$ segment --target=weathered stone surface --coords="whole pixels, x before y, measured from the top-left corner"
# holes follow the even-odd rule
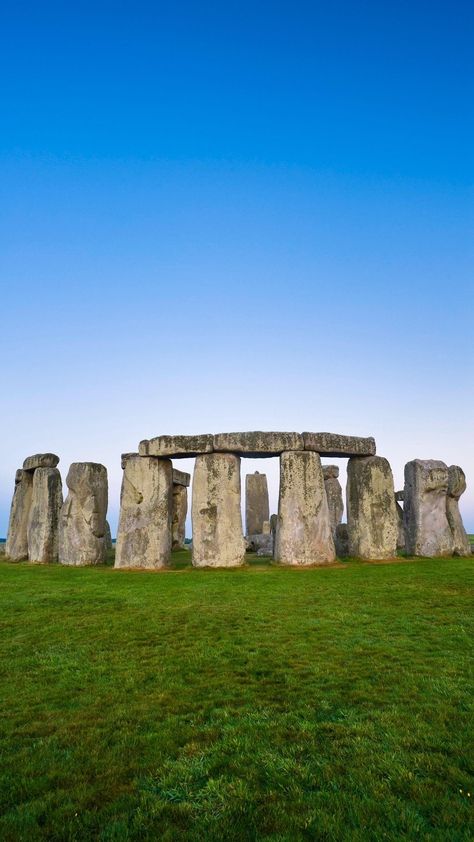
[[[61,510],[59,532],[59,562],[66,565],[79,566],[99,564],[105,562],[105,527],[108,498],[107,470],[102,464],[88,462],[71,464],[66,480],[66,484],[69,491]]]
[[[261,533],[261,534],[250,535],[246,537],[245,542],[247,552],[257,553],[262,550],[265,555],[272,555],[273,551],[273,536],[270,534]]]
[[[404,490],[399,490],[395,492],[395,498],[396,502],[403,502],[404,500]]]
[[[115,568],[137,568],[158,569],[169,565],[172,539],[171,525],[172,519],[172,464],[170,460],[134,456],[127,459],[125,463],[121,492],[119,524],[117,534]]]
[[[274,537],[275,536],[277,528],[278,519],[278,515],[276,514],[272,514],[270,518],[270,527],[271,533]]]
[[[331,563],[335,558],[335,551],[320,459],[318,454],[306,451],[291,451],[280,454],[280,488],[278,522],[275,546],[275,558],[284,564],[299,565],[309,565]]]
[[[191,478],[189,473],[181,471],[177,469],[173,468],[173,484],[180,485],[185,487],[189,487]]]
[[[450,556],[453,550],[453,540],[447,516],[448,469],[445,463],[437,460],[423,460],[415,459],[405,464],[404,513],[406,550],[409,555],[431,557]]]
[[[336,527],[341,522],[344,509],[343,497],[342,492],[342,488],[338,478],[339,472],[338,466],[330,465],[322,466],[322,467],[329,512],[330,523],[333,534],[335,536]]]
[[[44,454],[36,454],[25,459],[23,465],[23,470],[31,471],[41,467],[49,467],[56,468],[60,460],[58,456],[52,453],[46,453]]]
[[[122,469],[124,469],[127,461],[131,458],[137,457],[139,455],[138,452],[129,452],[127,453],[122,453],[121,456],[121,465]]]
[[[396,557],[398,528],[392,471],[387,459],[376,456],[354,457],[349,460],[347,476],[347,509],[349,540],[349,556],[365,559],[383,559]]]
[[[27,533],[29,513],[31,504],[32,495],[33,475],[25,470],[17,469],[15,479],[15,485],[10,512],[9,524],[5,548],[5,553],[6,557],[14,561],[19,561],[28,557],[28,542]]]
[[[28,521],[28,559],[34,563],[47,563],[58,562],[58,539],[60,514],[63,501],[61,477],[58,468],[39,467],[33,473],[32,497]]]
[[[197,567],[211,566],[216,567],[228,567],[239,566],[244,562],[245,546],[243,537],[240,501],[241,492],[240,469],[240,457],[226,453],[214,453],[197,457],[195,464],[192,493],[193,565]]]
[[[395,502],[397,514],[398,523],[397,544],[397,550],[405,550],[405,540],[404,517],[403,509],[400,505],[397,499],[397,492],[395,495]]]
[[[271,534],[270,521],[268,520],[264,520],[262,526],[262,534],[266,535],[270,535]]]
[[[203,434],[194,436],[184,435],[173,436],[165,435],[156,437],[149,440],[144,440],[139,443],[139,455],[144,456],[152,456],[174,458],[186,458],[209,453],[213,451],[213,436],[210,434]]]
[[[106,519],[105,530],[105,548],[107,552],[113,548],[113,544],[110,525],[108,521]]]
[[[185,525],[188,506],[188,494],[186,485],[173,483],[172,516],[172,549],[179,549],[184,547],[185,543]],[[172,472],[174,478],[175,471]]]
[[[459,466],[453,465],[448,468],[447,516],[448,522],[451,530],[453,546],[453,554],[457,556],[467,556],[471,555],[471,547],[470,542],[465,530],[459,508],[458,501],[466,489],[466,480],[464,472]]]
[[[213,447],[215,452],[231,452],[250,458],[266,458],[280,455],[284,451],[303,450],[302,434],[291,432],[274,432],[252,431],[250,432],[242,432],[220,433],[213,436]]]
[[[314,451],[320,454],[333,457],[370,456],[376,454],[376,446],[374,438],[370,437],[365,438],[361,437],[355,437],[332,433],[321,433],[303,432],[304,449],[308,451]]]
[[[261,534],[263,531],[263,522],[269,520],[269,504],[267,478],[265,474],[261,474],[257,471],[253,474],[247,474],[245,486],[246,490],[246,535]]]
[[[341,523],[337,525],[335,533],[335,543],[336,553],[337,557],[342,558],[349,556],[349,536],[348,525],[345,523]]]

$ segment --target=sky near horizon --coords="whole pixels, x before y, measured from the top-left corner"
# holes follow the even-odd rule
[[[403,464],[414,458],[434,458],[463,466],[469,486],[460,503],[467,530],[474,533],[474,384],[473,181],[474,7],[469,2],[417,2],[99,3],[15,3],[1,11],[0,255],[3,313],[1,336],[3,413],[0,423],[0,536],[5,536],[15,471],[29,453],[58,452],[64,479],[71,461],[101,461],[109,470],[111,527],[115,535],[121,479],[120,453],[136,449],[140,439],[162,434],[264,429],[330,431],[376,437],[378,453],[390,459],[397,489],[403,486]],[[241,472],[268,469],[272,512],[277,510],[278,462],[244,461]],[[191,460],[175,465],[188,470]]]

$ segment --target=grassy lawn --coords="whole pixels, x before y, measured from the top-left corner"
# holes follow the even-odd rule
[[[174,555],[174,573],[146,573],[0,563],[0,723],[0,840],[21,840],[263,840],[473,840],[474,834],[473,607],[474,559],[422,560],[376,565],[349,561],[331,569],[290,570],[253,560],[247,569],[231,571],[190,570],[187,551]]]

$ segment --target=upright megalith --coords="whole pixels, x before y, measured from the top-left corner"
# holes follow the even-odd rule
[[[405,464],[404,514],[406,550],[409,555],[432,557],[451,556],[453,548],[453,539],[447,515],[448,469],[445,463],[437,460],[425,460],[415,459]]]
[[[31,562],[38,563],[48,563],[57,562],[58,558],[59,523],[61,509],[63,501],[61,476],[59,470],[55,467],[39,467],[33,472],[32,497],[27,527],[28,539],[28,557]]]
[[[453,547],[453,554],[457,556],[471,556],[471,546],[464,527],[459,509],[459,499],[466,489],[466,480],[464,472],[459,466],[453,465],[448,468],[447,514],[448,522],[451,530]]]
[[[384,559],[396,556],[398,525],[395,501],[393,475],[388,460],[378,456],[352,457],[348,462],[347,483],[348,549],[350,556],[365,559]]]
[[[330,524],[334,538],[336,532],[336,528],[341,522],[344,509],[342,489],[339,479],[339,467],[335,465],[322,465],[325,488],[328,504]]]
[[[188,507],[188,498],[187,487],[179,484],[173,484],[172,497],[172,549],[180,549],[184,547],[185,541],[185,525]]]
[[[108,521],[109,520],[106,520],[105,529],[105,548],[107,552],[113,548],[113,544],[110,525]]]
[[[159,569],[169,565],[172,539],[171,532],[172,510],[173,472],[171,460],[132,454],[122,461],[124,469],[121,492],[119,521],[117,534],[115,568],[136,568]]]
[[[15,484],[11,507],[5,550],[5,556],[13,561],[17,561],[27,559],[28,555],[28,521],[32,497],[33,479],[33,473],[22,469],[17,469],[15,477]]]
[[[61,564],[75,566],[96,565],[104,562],[106,549],[106,519],[108,496],[107,470],[102,464],[86,462],[71,464],[66,480],[68,494],[61,510],[59,532],[59,560]]]
[[[244,563],[245,548],[242,527],[240,500],[241,496],[240,457],[229,453],[212,453],[198,456],[195,463],[192,492],[192,519],[193,539],[192,562],[195,567],[233,567]]]
[[[277,560],[284,564],[297,565],[309,565],[330,563],[335,560],[335,552],[323,475],[319,454],[311,451],[289,451],[281,454],[280,461],[280,481],[279,508],[274,555]]]
[[[246,535],[263,534],[263,523],[269,520],[269,501],[267,479],[266,475],[256,471],[255,473],[246,475],[245,489],[246,491],[246,502],[245,506],[246,518]]]

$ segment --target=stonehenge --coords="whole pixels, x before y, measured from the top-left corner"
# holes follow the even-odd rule
[[[377,455],[374,439],[330,433],[254,432],[162,436],[140,441],[138,452],[122,454],[123,473],[115,558],[115,568],[166,569],[170,564],[172,550],[183,549],[191,475],[174,467],[171,459],[195,458],[192,488],[192,564],[196,567],[237,567],[245,563],[245,550],[272,556],[276,563],[298,566],[331,564],[339,556],[372,560],[393,558],[400,549],[408,555],[435,557],[472,554],[459,509],[459,500],[467,485],[462,468],[435,460],[413,460],[405,465],[405,487],[395,493],[389,461]],[[59,457],[50,452],[27,457],[16,473],[5,551],[7,560],[80,566],[104,563],[106,551],[112,548],[110,526],[106,520],[108,491],[106,467],[95,462],[72,463],[66,479],[68,494],[63,503]],[[245,540],[242,528],[240,458],[280,458],[279,514],[270,516],[267,476],[262,472],[249,473],[245,479]],[[344,506],[338,465],[321,465],[321,456],[348,457],[346,500],[348,523],[341,523]]]
[[[61,564],[75,566],[96,565],[104,562],[106,550],[106,518],[108,498],[107,468],[98,463],[84,462],[71,464],[66,480],[68,494],[61,509],[59,528],[59,560]]]
[[[349,556],[364,559],[384,559],[396,557],[398,527],[392,471],[387,459],[377,456],[368,457],[353,457],[349,460],[347,474],[347,510],[348,542]]]

